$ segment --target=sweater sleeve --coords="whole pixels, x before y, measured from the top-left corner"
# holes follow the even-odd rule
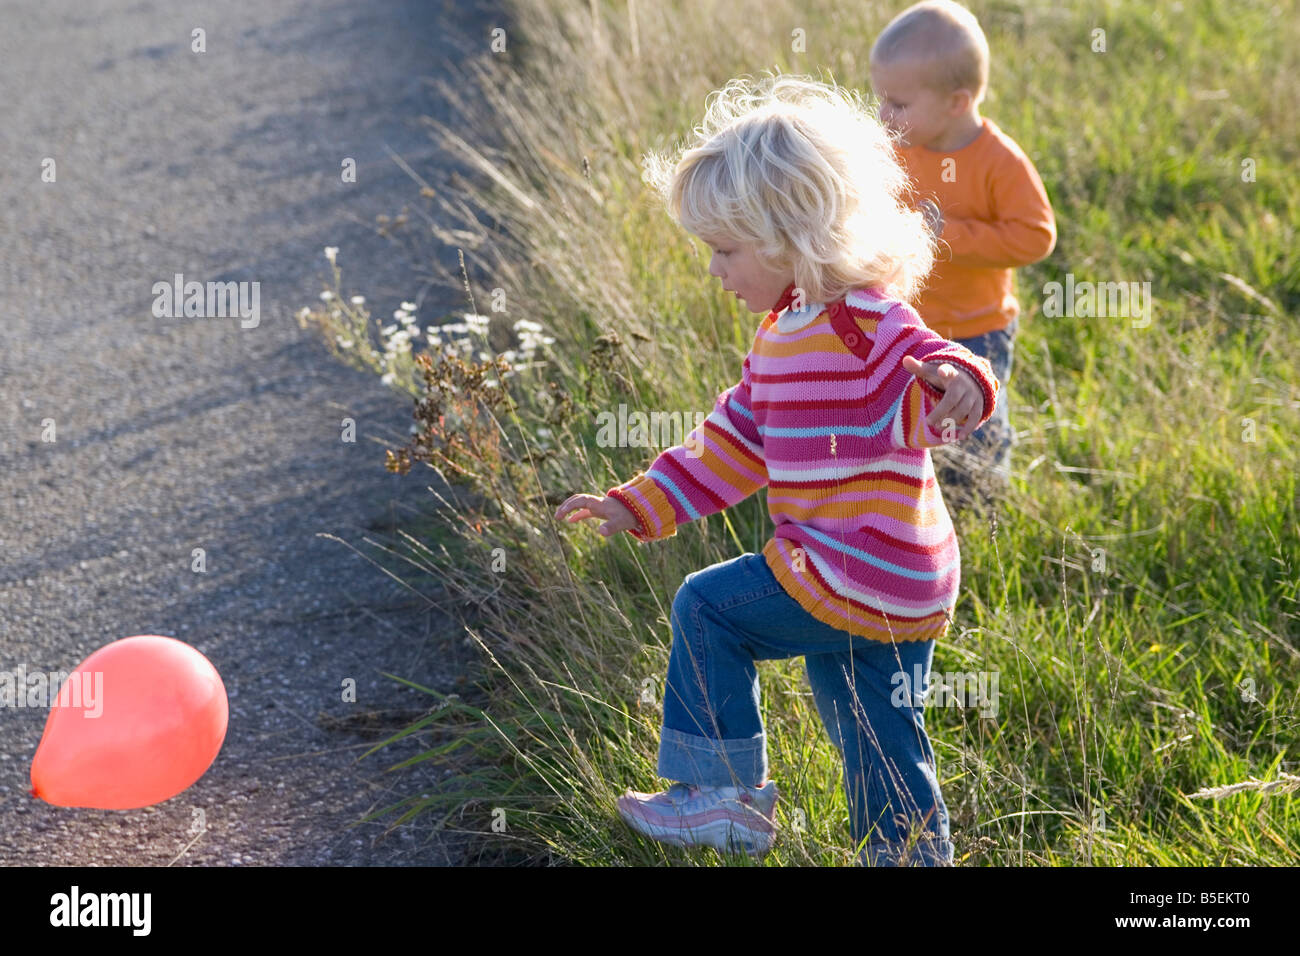
[[[986,422],[994,411],[999,384],[988,361],[958,343],[947,340],[925,325],[917,312],[905,303],[899,302],[877,326],[875,341],[868,361],[872,371],[869,383],[876,383],[868,401],[875,407],[886,409],[888,443],[891,448],[931,448],[954,441],[956,429],[932,428],[925,422],[944,394],[925,380],[908,372],[902,365],[903,356],[910,355],[922,362],[948,362],[971,373],[984,391],[984,408],[979,424]]]
[[[1041,179],[1029,158],[1022,153],[1009,155],[991,171],[989,182],[997,218],[991,221],[969,218],[950,218],[946,211],[940,241],[951,249],[951,262],[958,266],[982,268],[1016,268],[1040,261],[1052,252],[1057,238],[1054,214]]]
[[[741,380],[718,396],[711,414],[685,438],[684,444],[662,451],[646,471],[606,491],[606,495],[617,499],[638,517],[639,525],[628,533],[643,542],[674,536],[678,525],[712,514],[738,503],[768,483],[761,437],[752,412],[750,386],[750,365],[748,356],[744,363]]]

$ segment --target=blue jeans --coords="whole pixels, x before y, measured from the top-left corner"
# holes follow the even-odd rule
[[[1018,317],[1005,328],[969,338],[951,340],[989,361],[993,372],[1000,385],[994,413],[986,423],[955,446],[946,447],[935,452],[936,466],[947,457],[953,458],[953,464],[940,469],[940,485],[967,484],[968,473],[982,466],[992,468],[1003,483],[1009,478],[1011,449],[1016,442],[1014,432],[1009,425],[1007,387],[1013,363],[1015,335],[1018,329]]]
[[[927,690],[935,641],[888,643],[857,637],[815,619],[784,591],[760,553],[748,553],[688,574],[672,602],[672,635],[657,772],[667,779],[702,785],[759,785],[767,779],[768,766],[755,661],[802,655],[818,712],[842,758],[853,839],[874,865],[950,865],[953,856],[947,809],[939,789],[932,749],[924,728],[922,699]],[[925,831],[908,847],[909,826]],[[921,686],[911,687],[919,671]]]

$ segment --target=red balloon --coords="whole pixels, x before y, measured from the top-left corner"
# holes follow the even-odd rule
[[[133,809],[160,803],[184,791],[201,777],[220,752],[228,723],[228,699],[221,677],[208,659],[191,645],[167,636],[143,635],[121,639],[96,650],[69,676],[53,703],[31,768],[32,794],[56,806],[108,809]]]

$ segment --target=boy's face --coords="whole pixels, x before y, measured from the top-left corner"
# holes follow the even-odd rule
[[[787,287],[794,281],[792,271],[770,271],[759,262],[750,244],[719,237],[702,237],[713,251],[708,272],[721,280],[724,289],[736,293],[749,311],[756,314],[769,312]]]
[[[879,112],[881,122],[892,132],[900,134],[903,146],[925,146],[941,138],[955,118],[962,112],[959,94],[941,94],[925,85],[926,72],[923,63],[914,59],[902,59],[892,63],[872,63],[870,73],[873,90],[880,101]]]

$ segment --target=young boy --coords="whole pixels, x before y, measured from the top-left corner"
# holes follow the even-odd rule
[[[1053,212],[1038,172],[1020,147],[977,109],[986,91],[989,59],[987,41],[974,15],[949,0],[929,0],[909,7],[886,26],[872,47],[870,71],[882,123],[899,137],[898,154],[940,246],[935,265],[915,307],[929,328],[989,360],[1000,385],[995,414],[960,448],[936,449],[935,464],[941,485],[960,501],[974,484],[985,496],[1006,489],[1014,433],[1009,426],[1006,387],[1011,368],[1019,305],[1013,291],[1013,269],[1039,261],[1051,253],[1057,237]]]

